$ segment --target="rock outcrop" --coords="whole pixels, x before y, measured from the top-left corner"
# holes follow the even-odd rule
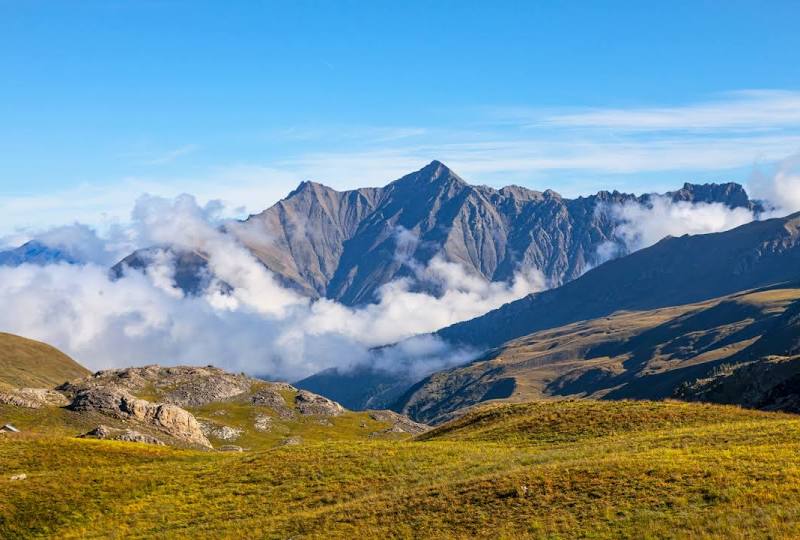
[[[149,435],[144,434],[134,430],[112,428],[104,425],[100,425],[92,430],[77,437],[82,438],[87,438],[107,440],[114,440],[128,442],[136,442],[164,446],[163,442],[157,438]]]
[[[378,411],[370,411],[369,416],[374,420],[389,423],[390,427],[388,431],[396,433],[407,433],[413,435],[417,435],[429,430],[431,428],[424,424],[416,422],[405,416],[399,414],[393,411],[384,410]]]
[[[66,391],[73,391],[92,386],[105,386],[123,389],[134,394],[142,392],[158,395],[159,401],[183,407],[195,407],[228,399],[249,391],[256,380],[241,374],[233,374],[212,366],[200,367],[186,366],[164,367],[153,365],[137,368],[129,368],[98,371],[90,377],[62,385],[59,389]]]
[[[303,390],[299,390],[296,395],[295,400],[295,405],[302,415],[331,416],[338,416],[344,412],[344,408],[339,404],[322,396]]]
[[[192,414],[176,405],[161,403],[153,403],[133,396],[123,390],[103,387],[93,387],[79,390],[68,407],[72,411],[91,411],[100,413],[116,419],[134,421],[156,428],[177,439],[196,445],[210,448],[211,444],[203,433],[200,425]]]
[[[58,407],[67,405],[70,401],[61,393],[54,390],[39,388],[22,388],[18,389],[14,389],[4,392],[0,392],[0,404],[7,404],[26,408],[37,409],[49,406],[56,406]]]

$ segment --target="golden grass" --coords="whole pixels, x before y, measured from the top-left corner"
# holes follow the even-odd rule
[[[239,454],[187,451],[143,445],[32,435],[0,436],[0,537],[96,538],[444,538],[791,538],[800,536],[800,417],[747,411],[731,407],[676,403],[582,401],[490,407],[413,441],[331,441]],[[9,475],[26,472],[28,480],[11,482]]]
[[[10,334],[0,333],[0,382],[13,387],[38,387],[51,388],[69,380],[90,375],[89,371],[63,353],[46,344]]]

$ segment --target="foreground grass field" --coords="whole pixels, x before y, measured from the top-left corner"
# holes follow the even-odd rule
[[[237,454],[177,450],[165,447],[30,434],[0,435],[0,537],[238,538],[469,537],[494,538],[795,538],[800,536],[800,417],[709,405],[678,403],[580,401],[491,406],[411,441],[334,441]],[[26,480],[10,481],[11,475],[26,473]]]

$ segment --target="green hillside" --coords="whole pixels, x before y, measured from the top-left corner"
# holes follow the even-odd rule
[[[51,388],[66,381],[88,375],[89,371],[60,351],[46,344],[7,333],[0,333],[0,386],[4,384],[14,387],[30,387]]]
[[[87,440],[27,433],[0,436],[0,538],[72,538],[115,537],[160,538],[395,538],[788,538],[800,536],[800,417],[720,406],[672,402],[624,402],[570,401],[539,404],[497,405],[481,410],[411,441],[349,441],[325,442],[246,453],[201,452],[131,443]],[[10,475],[27,474],[26,480],[10,481]]]

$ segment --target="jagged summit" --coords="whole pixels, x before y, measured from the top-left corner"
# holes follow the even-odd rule
[[[454,171],[438,160],[434,160],[427,165],[419,170],[404,176],[388,185],[387,188],[393,187],[410,187],[417,188],[431,185],[436,186],[445,186],[453,184],[460,186],[468,186],[467,182],[457,175]]]
[[[467,271],[487,281],[508,281],[519,271],[540,270],[549,283],[560,284],[571,281],[599,262],[598,246],[617,241],[615,233],[619,220],[597,211],[604,204],[649,203],[653,196],[606,192],[570,200],[552,190],[534,191],[517,185],[499,189],[467,183],[442,162],[437,160],[382,187],[339,191],[313,181],[304,181],[281,202],[247,219],[248,229],[239,239],[285,285],[313,298],[326,297],[351,305],[374,302],[382,285],[414,274],[408,259],[423,267],[436,255],[463,266]],[[738,184],[686,184],[679,190],[662,194],[675,201],[712,202],[755,210],[758,206]],[[201,271],[205,261],[196,257],[185,261],[188,272]],[[419,283],[420,288],[437,295],[436,284]],[[129,258],[124,261],[132,269],[142,266],[132,263],[145,257]],[[227,230],[235,235],[237,227],[231,226]],[[187,277],[180,268],[175,276]],[[412,251],[398,256],[399,249]],[[398,234],[404,231],[405,244]],[[113,275],[120,275],[120,264]],[[184,279],[185,283],[203,282]]]

